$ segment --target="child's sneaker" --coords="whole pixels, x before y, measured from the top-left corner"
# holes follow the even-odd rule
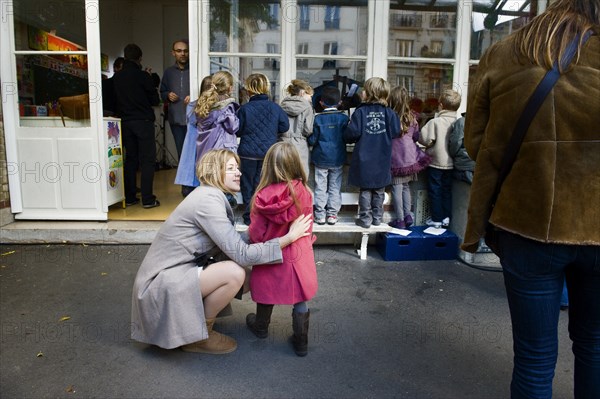
[[[314,222],[319,225],[324,225],[326,222],[325,218],[316,218],[315,217]]]
[[[409,214],[404,217],[404,219],[405,227],[409,227],[413,225],[414,223],[412,216]]]
[[[448,225],[449,227],[450,221],[449,217],[447,217],[442,220],[442,227],[446,227],[447,229]]]
[[[428,227],[429,226],[436,228],[440,228],[442,227],[442,223],[440,222],[436,222],[434,221],[430,218],[428,218],[425,223]]]
[[[390,226],[390,227],[400,229],[404,229],[407,227],[404,221],[400,219],[396,219],[387,224]]]
[[[333,216],[328,216],[326,221],[328,225],[334,225],[336,224],[338,220],[337,216],[331,215]]]

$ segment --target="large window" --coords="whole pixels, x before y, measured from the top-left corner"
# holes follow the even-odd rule
[[[535,14],[529,1],[512,1],[505,4],[507,2],[501,2],[495,10],[481,10],[475,9],[472,15],[472,26],[470,56],[471,59],[478,60],[489,46],[505,37],[521,27],[528,23]]]
[[[278,101],[280,85],[281,51],[281,9],[279,1],[241,0],[210,0],[210,74],[220,70],[229,70],[240,84],[238,93],[244,94],[241,89],[243,82],[247,76],[253,73],[263,73],[271,80],[271,93],[274,100]],[[253,53],[257,55],[250,57],[243,54]],[[239,100],[244,101],[244,96],[240,95]]]
[[[48,4],[33,0],[22,0],[13,2],[18,98],[20,121],[22,126],[67,127],[90,126],[90,116],[89,97],[82,97],[75,103],[69,99],[77,95],[89,96],[90,92],[88,78],[88,59],[86,50],[85,11],[83,0],[65,2],[59,1]],[[68,7],[70,13],[56,12]],[[100,95],[97,89],[91,96]]]

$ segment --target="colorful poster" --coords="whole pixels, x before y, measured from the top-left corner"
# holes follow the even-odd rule
[[[79,51],[83,49],[81,47],[69,41],[53,35],[51,34],[47,34],[47,45],[49,51],[57,51],[62,52]],[[76,55],[63,54],[54,56],[52,56],[72,65],[80,69],[87,70],[87,57],[84,55]]]
[[[108,205],[111,205],[124,199],[123,165],[123,159],[120,124],[120,120],[116,119],[105,119],[104,121],[106,128],[108,143],[107,153],[108,163],[107,183],[108,195]]]

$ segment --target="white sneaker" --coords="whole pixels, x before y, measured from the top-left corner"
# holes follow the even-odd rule
[[[441,222],[435,222],[430,218],[428,218],[425,223],[428,227],[429,226],[436,228],[441,228],[442,224]]]
[[[450,221],[449,217],[447,217],[442,220],[442,226],[444,227],[448,227],[450,223]]]

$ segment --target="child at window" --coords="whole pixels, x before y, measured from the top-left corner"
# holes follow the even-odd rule
[[[197,100],[189,103],[186,107],[187,133],[184,140],[181,157],[180,157],[175,180],[175,184],[180,184],[183,197],[186,197],[196,187],[200,185],[195,173],[197,160],[196,157],[196,140],[198,136],[197,116],[194,111],[197,104]],[[212,82],[211,75],[203,77],[200,87],[200,95],[212,87]]]
[[[249,101],[241,106],[238,112],[238,116],[240,125],[237,134],[240,139],[238,154],[241,160],[241,190],[243,201],[246,205],[246,209],[243,215],[243,220],[246,225],[250,225],[250,202],[260,179],[264,156],[269,148],[277,141],[278,134],[285,132],[289,129],[288,116],[279,105],[269,100],[270,82],[264,74],[252,74],[245,79],[245,88],[250,97]]]
[[[426,153],[432,157],[432,161],[428,168],[428,193],[431,211],[431,217],[426,221],[426,225],[437,227],[449,227],[452,208],[452,182],[453,160],[448,151],[448,136],[453,125],[457,118],[457,111],[461,102],[461,97],[458,92],[449,89],[443,91],[439,99],[439,113],[422,127],[420,137],[418,141],[427,148]]]
[[[416,144],[419,137],[419,126],[415,115],[410,108],[408,91],[403,87],[398,86],[393,88],[388,99],[389,105],[399,116],[401,127],[400,137],[392,140],[392,157],[391,162],[392,184],[392,199],[396,218],[388,224],[392,227],[404,229],[411,226],[414,222],[411,212],[412,206],[412,200],[409,182],[417,180],[417,173],[426,168],[431,161],[431,157],[424,153]]]
[[[293,79],[286,89],[289,95],[281,101],[281,106],[288,116],[290,125],[289,130],[281,135],[281,140],[292,143],[298,151],[307,175],[309,174],[309,150],[307,142],[307,138],[311,135],[313,131],[314,111],[312,105],[313,88],[306,82],[298,79]]]
[[[250,286],[252,298],[257,304],[256,313],[247,314],[246,322],[249,329],[259,338],[266,338],[274,304],[293,305],[292,320],[293,332],[292,341],[295,353],[299,356],[307,355],[309,319],[310,313],[307,303],[317,292],[317,276],[312,245],[314,240],[312,234],[296,241],[282,250],[283,260],[282,264],[254,265],[250,277]],[[273,145],[266,154],[260,181],[252,201],[251,216],[252,221],[248,231],[251,242],[262,242],[271,238],[278,237],[289,230],[289,225],[300,215],[312,214],[312,195],[307,185],[307,177],[298,153],[292,143],[280,142]]]
[[[390,90],[390,86],[383,78],[373,77],[366,81],[361,96],[363,102],[357,107],[350,120],[349,124],[344,131],[344,140],[348,143],[356,143],[352,156],[349,172],[348,183],[360,188],[359,201],[359,216],[355,222],[359,227],[368,228],[372,225],[377,226],[381,224],[383,216],[383,205],[385,194],[385,187],[391,183],[391,156],[392,140],[400,135],[400,122],[395,112],[387,106],[387,100]]]
[[[315,166],[314,170],[315,176],[314,212],[315,222],[321,225],[327,223],[333,225],[337,223],[342,200],[341,189],[343,168],[346,158],[346,145],[343,138],[343,132],[349,121],[348,116],[336,108],[340,102],[340,90],[336,87],[326,86],[321,95],[320,104],[324,111],[315,116],[312,135],[308,137],[308,144],[312,146],[312,161]]]

